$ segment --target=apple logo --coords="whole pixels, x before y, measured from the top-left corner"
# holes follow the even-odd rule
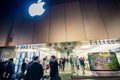
[[[42,0],[38,0],[38,2],[37,3],[33,3],[29,8],[29,14],[32,16],[41,16],[45,11],[45,9],[43,7],[45,3],[46,2],[42,2]]]

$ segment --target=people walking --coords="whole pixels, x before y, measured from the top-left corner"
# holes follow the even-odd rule
[[[62,60],[62,69],[64,72],[66,60],[64,57]]]
[[[62,58],[60,58],[58,59],[59,65],[59,70],[62,70]]]
[[[50,80],[59,80],[58,77],[59,77],[58,68],[58,63],[55,56],[53,56],[55,55],[51,56],[50,63]]]
[[[21,70],[24,75],[25,73],[26,68],[27,70],[27,64],[24,59],[23,61]]]
[[[72,73],[75,73],[74,66],[74,61],[73,54],[70,59],[71,69]]]
[[[85,67],[84,58],[80,57],[80,63],[83,73],[84,75],[85,73]]]
[[[33,61],[28,67],[25,80],[40,80],[43,76],[43,68],[41,64],[39,62],[39,57],[37,56],[36,55],[33,59]]]
[[[21,74],[18,80],[21,80],[19,79],[24,78],[24,75],[27,68],[27,62],[26,64],[25,60],[23,60],[21,70]]]
[[[66,61],[68,67],[69,60],[67,56]]]
[[[3,77],[8,80],[10,80],[12,77],[14,73],[15,65],[13,62],[13,58],[10,58],[8,61],[7,65],[6,63],[5,71]]]
[[[75,64],[78,71],[79,69],[79,65],[80,63],[78,55],[75,59]]]
[[[45,73],[47,73],[47,69],[46,58],[43,58],[42,65]]]
[[[4,65],[2,59],[0,57],[0,80],[4,80],[3,79],[4,67]]]

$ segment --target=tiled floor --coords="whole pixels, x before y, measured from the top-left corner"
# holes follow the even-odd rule
[[[100,76],[94,72],[88,71],[90,70],[85,70],[85,74],[82,74],[82,70],[81,69],[77,71],[76,69],[75,72],[77,72],[73,74],[71,73],[71,69],[70,65],[66,65],[65,70],[65,71],[60,70],[59,73],[62,80],[120,80],[120,78],[119,77],[113,78],[94,78],[94,76]],[[105,75],[109,72],[104,71],[106,72],[101,72],[101,74]],[[76,76],[80,78],[77,79],[75,78],[71,79],[71,76],[75,76],[76,78]],[[49,70],[46,74],[45,72],[45,75],[49,75]],[[119,74],[116,74],[117,76],[120,75],[120,71]],[[46,80],[51,80],[49,79],[43,79]],[[111,74],[113,75],[112,71]],[[115,74],[114,73],[114,75],[115,75]]]
[[[70,65],[66,65],[65,70],[66,71],[59,70],[59,73],[62,80],[120,80],[120,78],[119,77],[113,78],[101,78],[103,77],[100,78],[96,77],[98,78],[95,77],[94,79],[94,76],[100,76],[94,72],[87,70],[85,70],[85,74],[82,74],[82,69],[80,68],[81,69],[77,71],[75,68],[75,72],[77,72],[73,74],[71,73],[71,69]],[[101,74],[108,76],[106,74],[109,72],[104,71],[106,72],[101,72]],[[116,76],[120,75],[120,71],[119,73],[118,71],[119,74],[113,74],[113,72],[111,72],[112,75],[116,75]],[[45,75],[49,75],[49,69],[46,74],[45,72]],[[77,78],[71,78],[71,76],[75,77],[79,77]],[[43,79],[46,80],[51,80],[49,79]]]
[[[65,71],[60,71],[60,76],[61,76],[62,80],[120,80],[120,72],[115,72],[115,71],[98,71],[98,72],[93,72],[89,70],[85,70],[85,74],[82,73],[82,69],[79,70],[78,71],[75,69],[75,71],[77,73],[71,74],[71,68],[70,65],[67,66],[65,67]],[[80,78],[79,79],[71,79],[71,76],[79,76]],[[109,78],[109,75],[111,75],[111,76],[117,76],[116,78],[114,77]],[[107,78],[106,77],[104,78],[104,77],[101,77],[101,78],[99,77],[100,74],[101,76],[107,76]],[[94,76],[96,77],[94,78]],[[100,73],[98,74],[98,73]],[[119,76],[119,77],[118,77]],[[96,78],[97,77],[97,78]]]

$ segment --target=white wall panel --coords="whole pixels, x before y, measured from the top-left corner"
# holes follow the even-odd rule
[[[65,7],[66,19],[67,34],[67,41],[73,41],[86,40],[86,37],[83,25],[82,17],[81,10],[80,6],[79,1],[73,1],[75,2],[66,3]]]
[[[106,27],[109,35],[109,38],[120,38],[120,11],[117,6],[116,4],[115,6],[115,2],[114,4],[112,0],[99,0],[99,4],[100,10],[102,14]]]
[[[82,12],[84,20],[84,25],[87,38],[87,40],[101,39],[105,39],[108,38],[106,30],[101,16],[98,9],[97,5],[96,0],[80,0],[82,5],[82,10],[83,14]]]
[[[36,19],[35,24],[34,34],[33,39],[34,37],[33,43],[47,43],[48,42],[49,34],[49,10],[46,10],[45,15],[42,16]]]
[[[65,17],[64,12],[64,5],[62,4],[58,5],[55,5],[50,7],[50,36],[49,41],[52,42],[61,42],[66,41],[65,25],[65,19],[64,15]]]
[[[6,19],[5,23],[4,21],[1,26],[0,27],[1,27],[0,34],[0,44],[1,48],[2,46],[6,46],[6,42],[8,37],[8,32],[9,34],[10,29],[12,26],[12,21],[7,21]]]
[[[22,28],[23,24],[22,21],[24,21],[22,16],[19,17],[15,17],[17,18],[14,20],[13,30],[12,28],[11,35],[13,36],[13,40],[12,40],[11,44],[8,45],[13,46],[14,46],[18,44],[20,37],[20,35],[21,31],[20,33],[21,29],[24,29]]]
[[[31,44],[33,40],[33,33],[34,27],[35,23],[34,25],[34,20],[31,18],[24,18],[23,22],[22,22],[20,34],[18,44]]]

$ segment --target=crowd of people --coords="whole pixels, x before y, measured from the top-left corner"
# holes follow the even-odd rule
[[[64,57],[63,59],[62,57],[58,59],[59,66],[59,70],[60,70],[64,71],[65,69],[65,65],[68,64],[69,60],[69,59]]]
[[[58,66],[58,62],[55,56],[54,55],[52,56],[51,57],[49,62],[47,62],[47,57],[43,59],[42,65],[41,62],[40,64],[39,58],[38,56],[34,56],[32,61],[27,64],[25,61],[26,60],[23,60],[22,67],[21,66],[21,71],[22,71],[18,79],[19,80],[23,78],[25,80],[39,80],[44,79],[44,71],[49,68],[50,70],[50,80],[61,80],[60,76],[59,75]],[[13,76],[15,76],[15,71],[14,73],[15,68],[15,64],[13,63],[13,59],[11,58],[7,61],[3,62],[1,58],[0,61],[0,80],[13,80]],[[43,64],[46,62],[47,65]],[[25,72],[26,70],[26,74]]]
[[[80,57],[80,59],[77,55],[77,57],[73,57],[73,56],[72,54],[70,58],[66,57],[68,58],[59,58],[58,60],[59,66],[59,70],[60,70],[64,71],[65,69],[66,64],[68,67],[69,62],[71,66],[71,72],[74,73],[75,73],[75,69],[79,70],[80,68],[80,66],[83,72],[84,75],[85,73],[85,65],[86,67],[85,62],[85,58],[84,57]]]
[[[84,75],[85,73],[85,58],[84,57],[80,57],[79,59],[78,55],[75,59],[73,56],[73,54],[70,58],[70,62],[71,68],[72,73],[75,73],[75,66],[78,71],[80,68],[80,66],[83,72]]]
[[[33,56],[32,61],[28,63],[27,64],[25,60],[23,60],[21,68],[21,72],[19,76],[18,75],[18,80],[24,79],[25,80],[39,80],[44,78],[43,74],[44,75],[46,72],[47,74],[49,70],[50,72],[50,80],[60,80],[59,71],[65,71],[65,66],[69,67],[69,63],[70,64],[72,73],[75,73],[75,67],[78,71],[79,70],[81,66],[81,68],[83,72],[84,75],[85,73],[85,64],[84,60],[85,61],[84,57],[80,57],[80,59],[77,55],[77,57],[73,57],[73,54],[70,58],[66,57],[68,58],[63,57],[65,58],[56,58],[54,55],[50,57],[52,58],[48,59],[47,57],[44,58],[40,61],[38,56]],[[11,80],[11,79],[13,80],[14,79],[16,75],[14,71],[15,69],[15,65],[12,58],[11,57],[8,61],[4,61],[4,63],[1,58],[0,61],[0,80]]]
[[[10,80],[12,77],[14,73],[15,64],[13,63],[13,59],[11,57],[8,61],[4,61],[4,63],[1,58],[0,61],[0,79],[3,80]]]

